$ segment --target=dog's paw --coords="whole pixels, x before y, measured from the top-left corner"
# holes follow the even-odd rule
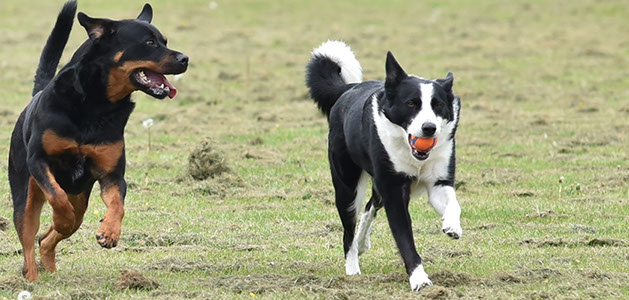
[[[346,275],[356,275],[361,274],[360,267],[359,269],[359,264],[357,251],[354,247],[356,246],[355,243],[353,247],[352,245],[353,250],[350,250],[346,256],[345,267]]]
[[[459,222],[450,222],[447,220],[443,220],[442,225],[442,232],[452,239],[458,239],[462,237],[462,229]]]
[[[431,286],[432,284],[431,280],[429,279],[422,266],[420,265],[412,272],[410,278],[409,276],[409,280],[410,286],[412,291],[418,291],[427,286]]]
[[[119,223],[111,222],[107,222],[103,220],[100,227],[95,236],[97,241],[99,245],[105,248],[112,248],[117,246],[120,234],[121,229]]]

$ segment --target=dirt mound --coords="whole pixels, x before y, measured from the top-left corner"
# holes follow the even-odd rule
[[[209,139],[206,139],[201,141],[189,155],[188,164],[188,174],[197,180],[204,180],[208,178],[212,178],[230,170],[222,153],[218,150],[213,141]]]
[[[9,225],[9,220],[5,218],[1,217],[0,218],[0,231],[4,231],[8,229]]]
[[[120,278],[115,282],[115,287],[120,290],[130,289],[143,290],[152,290],[158,288],[159,284],[155,280],[147,278],[138,272],[130,270],[122,270]]]

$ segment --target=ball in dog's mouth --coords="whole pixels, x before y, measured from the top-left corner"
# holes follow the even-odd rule
[[[437,142],[437,138],[422,138],[409,134],[408,137],[408,141],[411,148],[411,153],[413,157],[419,160],[426,160],[429,156],[429,152],[433,149]]]
[[[146,69],[139,69],[133,72],[133,78],[139,87],[141,91],[142,91],[149,95],[159,99],[163,99],[167,96],[172,99],[176,95],[177,91],[175,87],[169,83],[165,76],[159,73]]]

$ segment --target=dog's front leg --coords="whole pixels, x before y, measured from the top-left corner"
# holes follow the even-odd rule
[[[460,219],[461,209],[456,197],[455,191],[453,187],[449,185],[436,184],[432,183],[428,188],[429,202],[442,219],[442,231],[451,238],[458,239],[462,236],[462,229],[460,223]]]
[[[415,246],[410,215],[408,211],[408,207],[410,196],[410,182],[401,184],[395,179],[384,182],[383,181],[388,179],[377,178],[375,182],[378,193],[382,198],[389,225],[403,260],[409,279],[411,289],[417,291],[424,287],[432,284],[424,270],[421,260]]]
[[[101,221],[101,225],[96,234],[97,241],[103,248],[112,248],[117,246],[121,230],[121,222],[124,215],[124,207],[123,209],[124,198],[126,194],[126,181],[122,178],[115,179],[111,178],[107,178],[99,181],[101,188],[101,197],[107,208],[104,216]]]

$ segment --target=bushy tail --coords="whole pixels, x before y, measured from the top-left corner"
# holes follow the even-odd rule
[[[362,82],[362,70],[360,65],[350,48],[344,43],[340,41],[327,41],[314,50],[306,68],[306,85],[309,89],[311,98],[315,101],[322,112],[328,117],[333,106],[341,95],[357,83]]]
[[[34,79],[33,96],[43,89],[52,79],[55,75],[58,64],[70,34],[72,27],[77,6],[76,0],[72,0],[65,3],[59,14],[55,25],[42,51]]]

